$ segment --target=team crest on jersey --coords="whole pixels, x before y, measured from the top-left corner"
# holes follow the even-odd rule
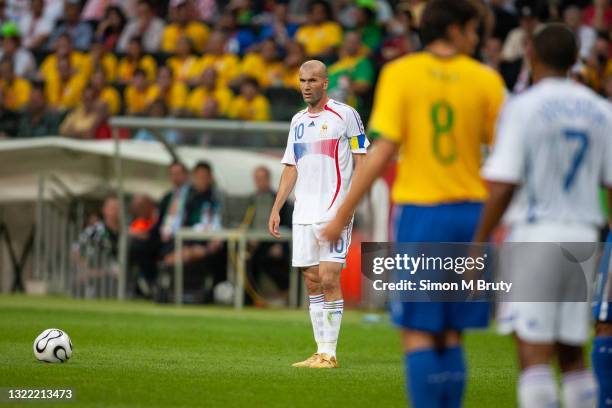
[[[326,123],[324,123],[321,128],[320,136],[323,137],[325,137],[327,132],[328,126]]]

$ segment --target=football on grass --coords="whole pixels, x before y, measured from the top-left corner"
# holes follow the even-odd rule
[[[73,348],[71,340],[67,333],[59,329],[51,328],[43,331],[34,341],[33,350],[35,356],[38,360],[51,363],[65,362],[71,357]]]

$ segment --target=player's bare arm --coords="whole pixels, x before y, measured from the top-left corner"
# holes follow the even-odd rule
[[[485,203],[480,223],[474,238],[474,242],[484,242],[488,241],[489,237],[499,222],[509,205],[516,187],[514,184],[498,182],[489,182],[489,198]]]
[[[356,164],[355,175],[348,193],[342,205],[340,206],[334,219],[328,223],[322,233],[327,240],[334,242],[339,238],[344,228],[350,220],[360,200],[367,192],[378,177],[382,174],[397,151],[398,147],[396,143],[383,139],[379,139],[373,144],[372,151],[368,153],[368,159],[360,158]]]
[[[295,166],[289,165],[285,165],[281,177],[278,190],[273,207],[272,207],[269,219],[269,233],[276,238],[280,238],[279,226],[280,224],[280,211],[294,187],[297,179],[297,170]]]

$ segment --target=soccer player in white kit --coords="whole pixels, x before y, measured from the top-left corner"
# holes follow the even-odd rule
[[[490,197],[485,206],[474,241],[485,242],[502,217],[510,227],[508,242],[597,242],[599,229],[605,221],[598,198],[599,189],[602,184],[612,189],[612,109],[610,104],[585,87],[566,78],[576,59],[579,44],[568,26],[551,23],[535,33],[528,46],[527,51],[535,85],[529,90],[511,99],[503,110],[498,123],[496,144],[483,169],[483,177],[490,182]],[[593,407],[595,403],[596,387],[593,377],[585,365],[582,347],[589,337],[589,302],[553,302],[525,303],[514,302],[499,305],[507,312],[499,322],[516,335],[521,373],[518,383],[518,404],[524,408],[558,407],[559,400],[552,362],[556,357],[562,373],[562,394],[563,406],[572,408]],[[532,250],[530,259],[512,259],[520,267],[511,269],[509,273],[551,273],[542,269],[556,267],[555,259],[546,259],[547,254]],[[594,272],[595,262],[589,262],[584,268],[585,273]],[[546,289],[563,286],[563,281]]]
[[[352,107],[329,98],[327,94],[328,79],[325,64],[316,60],[309,60],[302,65],[299,72],[300,85],[303,98],[308,107],[292,117],[286,150],[282,162],[284,166],[279,187],[269,220],[269,232],[279,238],[280,209],[295,186],[295,202],[292,223],[293,244],[292,265],[302,269],[309,297],[309,309],[317,351],[306,360],[293,364],[294,367],[337,368],[336,348],[343,312],[343,303],[340,285],[340,273],[345,262],[351,235],[352,223],[348,225],[335,243],[322,239],[320,232],[327,222],[333,218],[339,205],[348,191],[352,176],[364,157],[369,143],[365,135],[365,130],[359,115]]]

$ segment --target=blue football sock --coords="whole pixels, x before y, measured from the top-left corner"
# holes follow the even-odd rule
[[[406,382],[409,399],[413,408],[441,408],[442,386],[442,382],[440,377],[441,367],[441,358],[439,353],[432,349],[426,349],[409,353],[405,355]]]
[[[599,389],[598,400],[598,408],[608,408],[612,407],[612,336],[607,336],[605,337],[596,337],[593,344],[592,355],[592,360],[593,370],[597,380]]]
[[[444,391],[443,406],[446,408],[458,408],[462,406],[463,397],[466,379],[466,368],[463,350],[461,346],[446,348],[442,355],[442,369],[444,373],[444,380],[443,385]]]

